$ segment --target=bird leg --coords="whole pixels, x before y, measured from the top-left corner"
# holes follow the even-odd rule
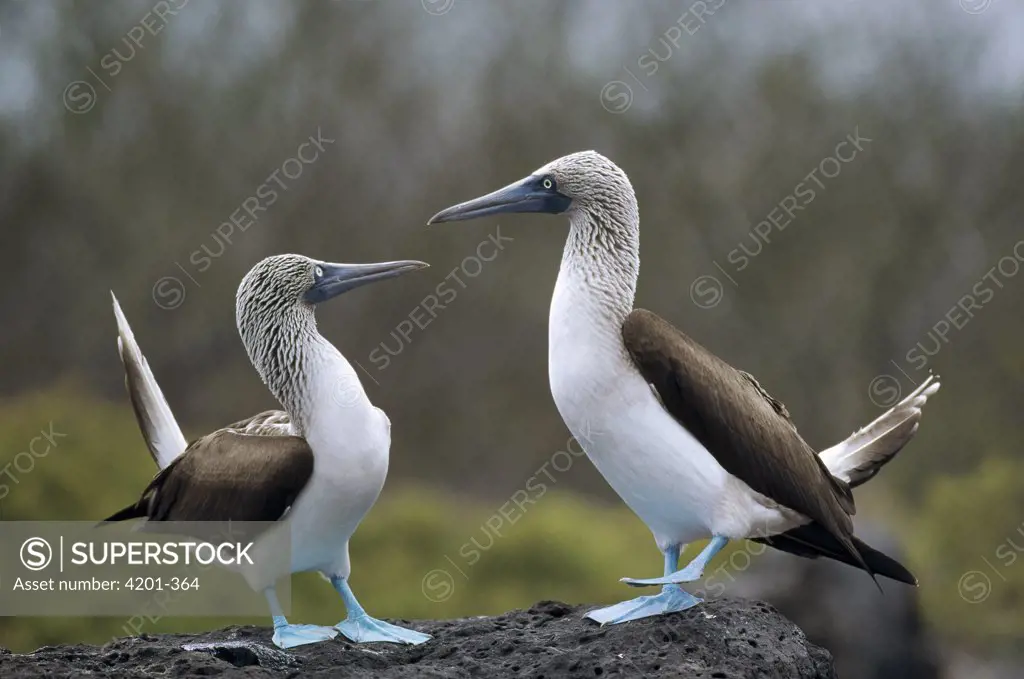
[[[669,585],[696,581],[702,577],[705,568],[713,558],[728,542],[728,538],[721,536],[714,536],[704,549],[685,567],[680,571],[666,573],[665,577],[644,579],[622,578],[621,581],[635,587],[662,585]]]
[[[430,635],[401,627],[376,619],[368,615],[356,599],[346,579],[338,576],[330,576],[330,581],[342,598],[347,612],[347,618],[334,627],[350,640],[357,643],[370,642],[385,642],[411,644],[421,644],[431,639]]]
[[[287,648],[330,640],[337,636],[338,632],[335,628],[304,624],[289,624],[284,616],[275,591],[273,587],[264,590],[273,618],[274,632],[272,640],[279,648]]]
[[[699,604],[702,600],[690,594],[676,584],[666,584],[660,594],[643,596],[589,612],[584,616],[602,624],[616,624],[641,618],[682,611]],[[664,549],[664,572],[666,576],[671,575],[678,565],[680,545],[676,544]]]

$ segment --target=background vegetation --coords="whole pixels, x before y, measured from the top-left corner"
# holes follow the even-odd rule
[[[864,423],[934,369],[944,381],[914,442],[859,496],[861,513],[898,536],[918,577],[925,621],[942,647],[982,656],[1017,653],[1024,634],[1024,494],[1019,422],[1024,387],[1022,281],[1013,247],[1024,238],[1024,114],[1021,107],[1024,9],[1006,1],[725,3],[697,24],[687,3],[534,2],[518,11],[496,2],[191,2],[156,20],[150,1],[0,3],[0,353],[5,360],[0,393],[0,465],[10,462],[49,424],[66,436],[0,499],[3,519],[97,519],[133,498],[153,472],[123,393],[107,291],[116,291],[174,411],[192,437],[275,404],[246,360],[234,327],[233,294],[243,273],[265,255],[293,251],[337,262],[424,258],[432,269],[339,300],[320,312],[321,331],[367,370],[366,389],[394,421],[391,474],[384,495],[353,541],[354,582],[366,606],[383,616],[438,617],[496,612],[546,598],[598,602],[625,596],[617,577],[658,571],[660,560],[643,525],[621,507],[590,464],[580,460],[462,576],[453,572],[454,593],[438,604],[422,592],[424,578],[471,539],[486,540],[485,523],[565,443],[567,435],[548,394],[545,327],[565,229],[561,220],[509,216],[499,224],[506,247],[479,270],[464,261],[499,228],[497,221],[424,228],[436,210],[505,184],[563,153],[595,147],[628,171],[642,204],[642,270],[637,303],[662,314],[738,367],[748,370],[787,405],[808,441],[824,448]],[[99,641],[119,632],[119,620],[0,619],[0,644],[19,650],[57,641]],[[787,226],[758,239],[752,230],[852,133],[871,139]],[[249,228],[225,235],[215,231],[317,131],[330,141]],[[317,577],[296,578],[296,616],[308,621],[334,622],[340,608]],[[403,336],[394,329],[446,278],[458,295],[425,327]],[[717,279],[717,304],[695,305],[691,287],[700,275]],[[203,629],[210,620],[177,620],[152,629]],[[755,254],[741,271],[729,255],[742,245]],[[979,303],[968,318],[953,310],[967,294]]]

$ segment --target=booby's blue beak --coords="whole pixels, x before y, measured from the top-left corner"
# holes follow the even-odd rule
[[[428,225],[438,223],[466,220],[501,213],[543,213],[558,214],[568,209],[573,200],[559,192],[555,181],[550,175],[532,175],[484,196],[452,206],[436,214],[428,221]]]
[[[315,269],[313,286],[304,293],[304,300],[311,304],[317,304],[360,286],[406,273],[428,267],[424,262],[412,260],[403,260],[391,262],[366,264],[339,264],[321,263]]]

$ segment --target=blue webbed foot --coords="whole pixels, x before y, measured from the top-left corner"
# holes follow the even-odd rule
[[[364,613],[347,618],[335,626],[345,637],[356,643],[375,642],[382,642],[401,643],[415,645],[424,643],[432,638],[430,635],[391,624],[374,618]]]
[[[702,599],[696,597],[677,586],[671,586],[665,588],[660,594],[643,596],[607,607],[591,611],[584,616],[604,625],[609,624],[616,624],[632,620],[686,610],[702,602]]]
[[[335,626],[344,636],[356,643],[373,642],[383,642],[400,643],[416,645],[424,643],[432,638],[430,635],[397,626],[374,618],[368,615],[356,599],[345,577],[330,576],[330,580],[343,599],[348,613],[346,619]]]
[[[681,570],[662,577],[641,579],[627,578],[621,578],[620,581],[635,587],[640,587],[662,585],[672,585],[697,581],[703,576],[704,564],[694,561]]]
[[[687,566],[680,570],[671,572],[677,566],[674,562],[675,557],[666,552],[665,574],[663,577],[642,579],[622,578],[621,581],[635,587],[663,585],[676,585],[680,583],[692,582],[700,579],[703,575],[704,569],[716,554],[728,543],[728,539],[723,536],[715,535],[697,557],[692,560]]]
[[[290,648],[303,645],[327,641],[337,636],[338,632],[335,628],[306,624],[285,624],[275,624],[273,638],[274,644],[281,648]]]

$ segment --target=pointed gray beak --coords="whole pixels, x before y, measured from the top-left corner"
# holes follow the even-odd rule
[[[305,301],[311,304],[318,304],[360,286],[428,267],[428,263],[412,260],[401,260],[392,262],[364,264],[338,264],[324,263],[320,264],[315,275],[314,285],[304,294]]]
[[[436,214],[428,221],[428,225],[438,223],[467,220],[495,214],[510,213],[544,213],[557,214],[565,211],[571,203],[571,199],[558,192],[557,188],[550,177],[532,175],[484,196],[448,208]]]

